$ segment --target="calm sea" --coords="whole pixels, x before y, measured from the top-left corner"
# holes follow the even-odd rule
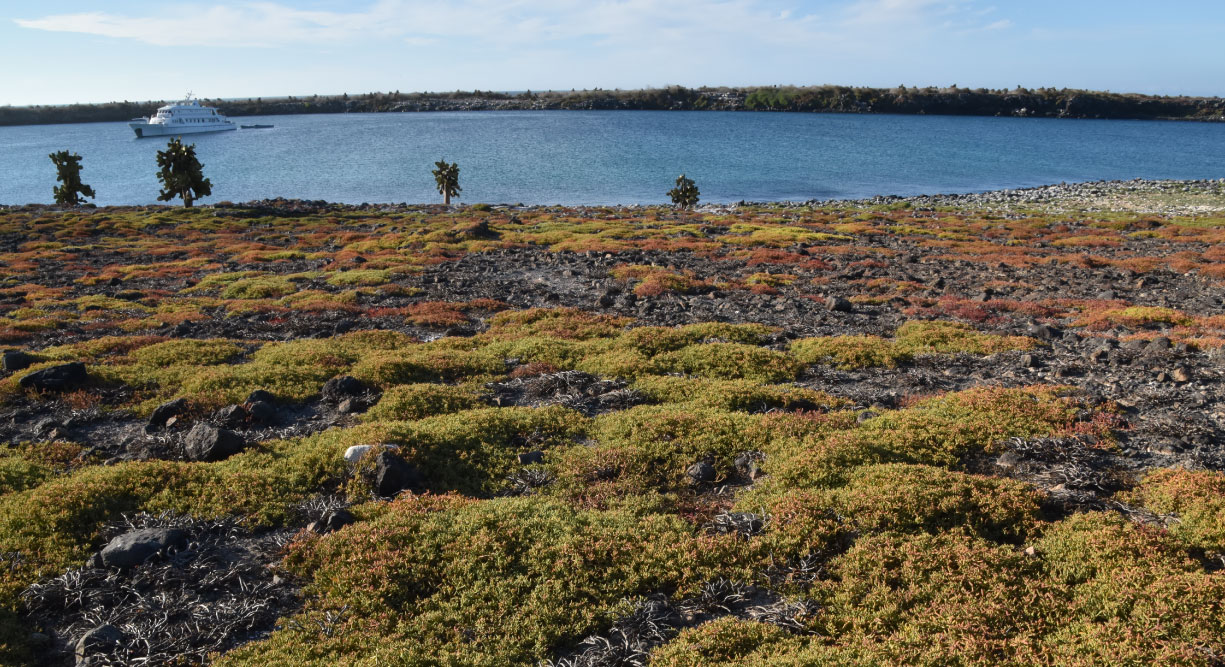
[[[863,198],[879,194],[957,193],[1101,179],[1225,177],[1225,124],[926,116],[695,112],[575,112],[469,112],[242,117],[237,122],[273,124],[275,128],[190,136],[214,189],[204,203],[280,197],[363,203],[440,201],[429,172],[437,159],[459,162],[463,202],[550,204],[659,203],[682,171],[696,181],[706,202]],[[124,122],[0,128],[0,204],[51,203],[56,174],[47,154],[64,148],[83,155],[83,181],[95,188],[99,205],[157,203],[155,152],[165,146],[163,138],[136,139]]]

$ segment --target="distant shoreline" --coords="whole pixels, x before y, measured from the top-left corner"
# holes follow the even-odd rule
[[[1085,119],[1225,121],[1225,97],[1175,97],[1050,88],[1001,90],[955,88],[877,88],[834,86],[797,87],[691,88],[675,86],[660,89],[559,91],[508,93],[481,91],[438,93],[386,93],[234,100],[206,99],[201,101],[231,117],[308,114],[469,111],[578,110],[624,110],[735,111],[1032,117]],[[0,126],[124,121],[149,115],[167,101],[123,102],[96,104],[13,106],[0,107]]]
[[[699,203],[698,210],[716,211],[747,207],[787,208],[890,207],[922,209],[944,209],[1023,211],[1127,211],[1139,213],[1210,214],[1225,212],[1225,178],[1182,180],[1154,179],[1108,180],[1052,184],[1032,187],[961,193],[934,193],[906,196],[888,195],[860,198],[794,201],[790,200]],[[199,204],[198,208],[249,209],[260,214],[303,215],[333,211],[368,211],[403,212],[442,209],[438,202],[346,204],[321,200],[274,198],[242,202],[223,201]],[[529,204],[459,202],[453,208],[528,210],[560,209],[576,211],[593,210],[629,210],[670,208],[664,203],[635,203],[600,205]],[[181,207],[161,204],[97,206],[86,204],[86,209],[147,210],[173,210]],[[0,211],[29,210],[61,210],[65,208],[52,204],[0,204]]]

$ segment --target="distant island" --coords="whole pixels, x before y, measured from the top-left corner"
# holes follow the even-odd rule
[[[1071,118],[1225,121],[1225,97],[1160,96],[1053,88],[998,90],[956,87],[915,87],[877,88],[824,85],[809,87],[780,86],[735,88],[721,87],[688,88],[679,86],[638,90],[527,91],[515,92],[476,91],[348,94],[326,96],[201,100],[229,116],[338,113],[515,110],[685,110],[915,114]],[[0,125],[17,125],[123,121],[150,114],[166,101],[124,102],[97,104],[0,106]]]

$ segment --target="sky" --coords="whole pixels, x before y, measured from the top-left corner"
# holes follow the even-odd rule
[[[1225,3],[1220,0],[653,0],[290,0],[202,2],[126,0],[0,1],[0,106],[179,99],[188,91],[207,98],[266,97],[394,91],[627,89],[669,86],[821,85],[1075,88],[1170,95],[1225,96]]]

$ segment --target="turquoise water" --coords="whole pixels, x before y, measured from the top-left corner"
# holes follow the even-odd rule
[[[1099,179],[1225,177],[1225,125],[1182,122],[868,115],[708,112],[472,112],[267,116],[234,119],[240,124],[274,124],[275,128],[190,136],[214,189],[204,203],[280,197],[359,203],[440,202],[430,171],[437,159],[459,162],[463,202],[546,204],[618,204],[663,202],[677,175],[684,171],[699,184],[704,202],[799,200],[980,191]],[[166,145],[164,139],[136,139],[123,122],[0,128],[0,204],[51,203],[56,174],[47,154],[64,148],[83,155],[83,181],[95,188],[99,205],[156,203],[157,191],[155,153]]]

